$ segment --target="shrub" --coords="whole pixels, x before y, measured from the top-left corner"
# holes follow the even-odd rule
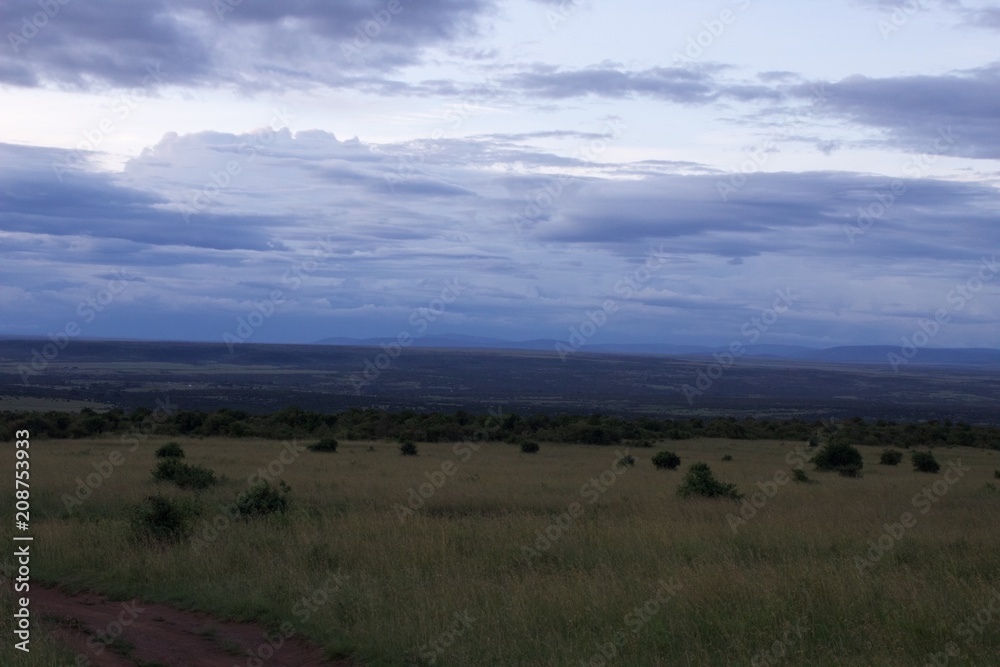
[[[213,471],[202,466],[187,464],[176,458],[167,458],[159,463],[153,474],[155,481],[169,481],[174,483],[179,487],[183,489],[191,488],[196,489],[204,489],[218,482]]]
[[[258,482],[247,490],[237,495],[234,505],[234,509],[237,514],[245,518],[259,517],[278,512],[283,513],[288,509],[288,495],[291,489],[284,481],[279,481],[277,487],[265,480]]]
[[[940,470],[940,465],[936,460],[931,452],[920,452],[916,451],[911,453],[911,458],[914,466],[914,470],[922,472],[935,473]]]
[[[618,459],[617,464],[621,467],[630,467],[634,466],[635,462],[634,458],[631,454],[627,454]]]
[[[652,457],[652,462],[657,469],[665,469],[674,470],[680,465],[681,461],[680,457],[673,452],[664,450],[664,451],[659,452]]]
[[[401,444],[399,448],[402,455],[407,456],[417,456],[418,452],[417,447],[413,442],[407,441]]]
[[[803,483],[813,483],[815,480],[810,479],[802,469],[794,469],[793,472],[793,481]]]
[[[899,464],[903,457],[902,452],[895,450],[887,450],[882,451],[879,463],[882,465],[890,465],[894,466]]]
[[[140,539],[149,539],[159,541],[174,541],[183,539],[191,533],[191,519],[199,513],[197,506],[192,504],[173,500],[160,495],[146,497],[133,515],[131,523],[133,537]]]
[[[822,447],[811,460],[819,471],[836,471],[843,476],[852,477],[860,477],[863,466],[863,458],[860,452],[853,446],[843,442],[837,443],[831,442]]]
[[[682,497],[699,496],[711,498],[727,498],[735,500],[739,500],[744,496],[737,491],[735,485],[722,483],[715,479],[708,465],[703,462],[691,465],[682,483],[678,489],[678,495]]]
[[[169,442],[156,450],[155,455],[158,458],[183,458],[185,455],[183,450],[177,442]]]
[[[727,454],[722,457],[722,461],[732,461],[733,459],[733,457],[731,455]]]
[[[329,452],[331,453],[336,452],[338,445],[338,441],[333,438],[323,438],[318,442],[313,444],[308,447],[309,451],[322,452]]]
[[[1000,470],[995,470],[994,473],[994,477],[998,479],[1000,479]]]
[[[527,441],[526,442],[522,442],[520,448],[522,453],[537,453],[539,450],[539,446],[536,442]]]

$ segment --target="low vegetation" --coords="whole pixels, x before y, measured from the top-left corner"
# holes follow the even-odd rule
[[[153,477],[156,481],[165,482],[172,482],[182,489],[204,489],[210,487],[218,482],[213,471],[202,466],[188,464],[176,458],[169,458],[160,461],[153,473]]]
[[[734,500],[741,500],[743,495],[737,491],[735,484],[720,483],[714,476],[709,466],[704,463],[696,463],[691,465],[677,492],[680,497],[685,498],[695,496],[710,498],[724,498]]]
[[[335,438],[329,437],[321,439],[319,442],[313,444],[308,447],[309,451],[333,453],[337,451],[338,442]]]
[[[537,453],[540,449],[538,443],[531,441],[526,441],[521,444],[520,449],[522,453],[532,454]]]
[[[811,461],[819,471],[835,471],[846,477],[860,477],[863,466],[863,458],[861,452],[855,447],[843,442],[829,442],[818,450]]]
[[[681,461],[680,457],[675,452],[663,450],[652,457],[652,462],[657,469],[675,470],[680,465]]]
[[[895,450],[885,450],[881,453],[879,463],[882,465],[890,465],[894,466],[899,464],[902,460],[903,456],[902,452]]]
[[[928,451],[915,451],[911,453],[911,458],[913,465],[915,471],[930,473],[937,473],[940,469],[940,465],[937,461],[932,453]]]

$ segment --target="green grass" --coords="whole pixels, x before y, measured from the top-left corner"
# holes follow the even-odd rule
[[[869,464],[862,480],[806,470],[819,484],[782,484],[735,533],[730,519],[742,507],[732,501],[677,498],[682,475],[659,472],[645,455],[632,467],[619,467],[616,448],[545,443],[529,458],[515,445],[493,443],[455,453],[451,444],[419,443],[419,457],[400,457],[397,443],[341,442],[336,456],[289,450],[276,441],[172,438],[183,446],[189,462],[213,469],[225,481],[199,493],[154,484],[155,449],[168,439],[153,438],[133,454],[123,449],[124,463],[79,507],[68,513],[59,498],[76,487],[75,478],[120,446],[115,440],[47,441],[32,447],[35,578],[198,609],[229,618],[261,621],[270,627],[292,622],[297,633],[323,644],[331,654],[349,654],[371,665],[418,665],[463,614],[474,620],[436,657],[438,665],[580,665],[623,632],[610,665],[746,665],[800,624],[803,636],[785,647],[784,665],[922,665],[953,640],[963,649],[948,665],[991,665],[1000,650],[1000,618],[966,644],[957,627],[988,603],[1000,574],[1000,532],[983,528],[1000,524],[1000,495],[983,489],[997,465],[995,452],[960,448],[936,450],[942,474],[917,474],[907,466],[875,466],[882,448],[859,448]],[[759,484],[793,472],[785,456],[803,443],[719,440],[664,442],[687,463],[735,455],[718,473],[752,501]],[[159,492],[174,498],[197,498],[205,509],[191,541],[137,548],[129,541],[128,516],[144,497]],[[248,488],[248,478],[269,465],[291,488],[289,513],[246,522],[218,510]],[[904,511],[913,513],[917,522],[878,562],[860,573],[854,563]],[[959,458],[972,468],[923,515],[910,500],[943,476],[947,461]],[[527,557],[525,553],[575,502],[581,509],[549,547]],[[677,594],[657,604],[661,580],[679,583]],[[206,545],[201,520],[217,520],[216,537]],[[424,504],[400,521],[411,490]],[[0,648],[0,663],[14,663],[7,646]]]

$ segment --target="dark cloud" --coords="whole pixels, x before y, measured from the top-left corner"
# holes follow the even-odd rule
[[[249,88],[326,85],[357,85],[359,73],[370,75],[419,62],[424,49],[475,32],[478,19],[492,10],[492,0],[399,0],[394,14],[385,0],[361,0],[356,2],[233,0],[150,0],[139,3],[128,0],[89,0],[85,2],[53,3],[48,16],[35,0],[13,0],[0,4],[0,22],[11,43],[0,50],[0,82],[21,86],[54,85],[76,87],[106,86],[121,87],[230,83]],[[159,65],[163,79],[149,84],[147,67]]]

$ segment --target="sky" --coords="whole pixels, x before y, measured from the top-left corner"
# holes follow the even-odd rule
[[[725,0],[680,2],[568,0],[145,0],[6,0],[0,14],[0,335],[306,344],[326,337],[395,338],[458,334],[521,340],[540,338],[600,343],[896,345],[917,336],[933,347],[1000,347],[1000,4],[961,0]]]

